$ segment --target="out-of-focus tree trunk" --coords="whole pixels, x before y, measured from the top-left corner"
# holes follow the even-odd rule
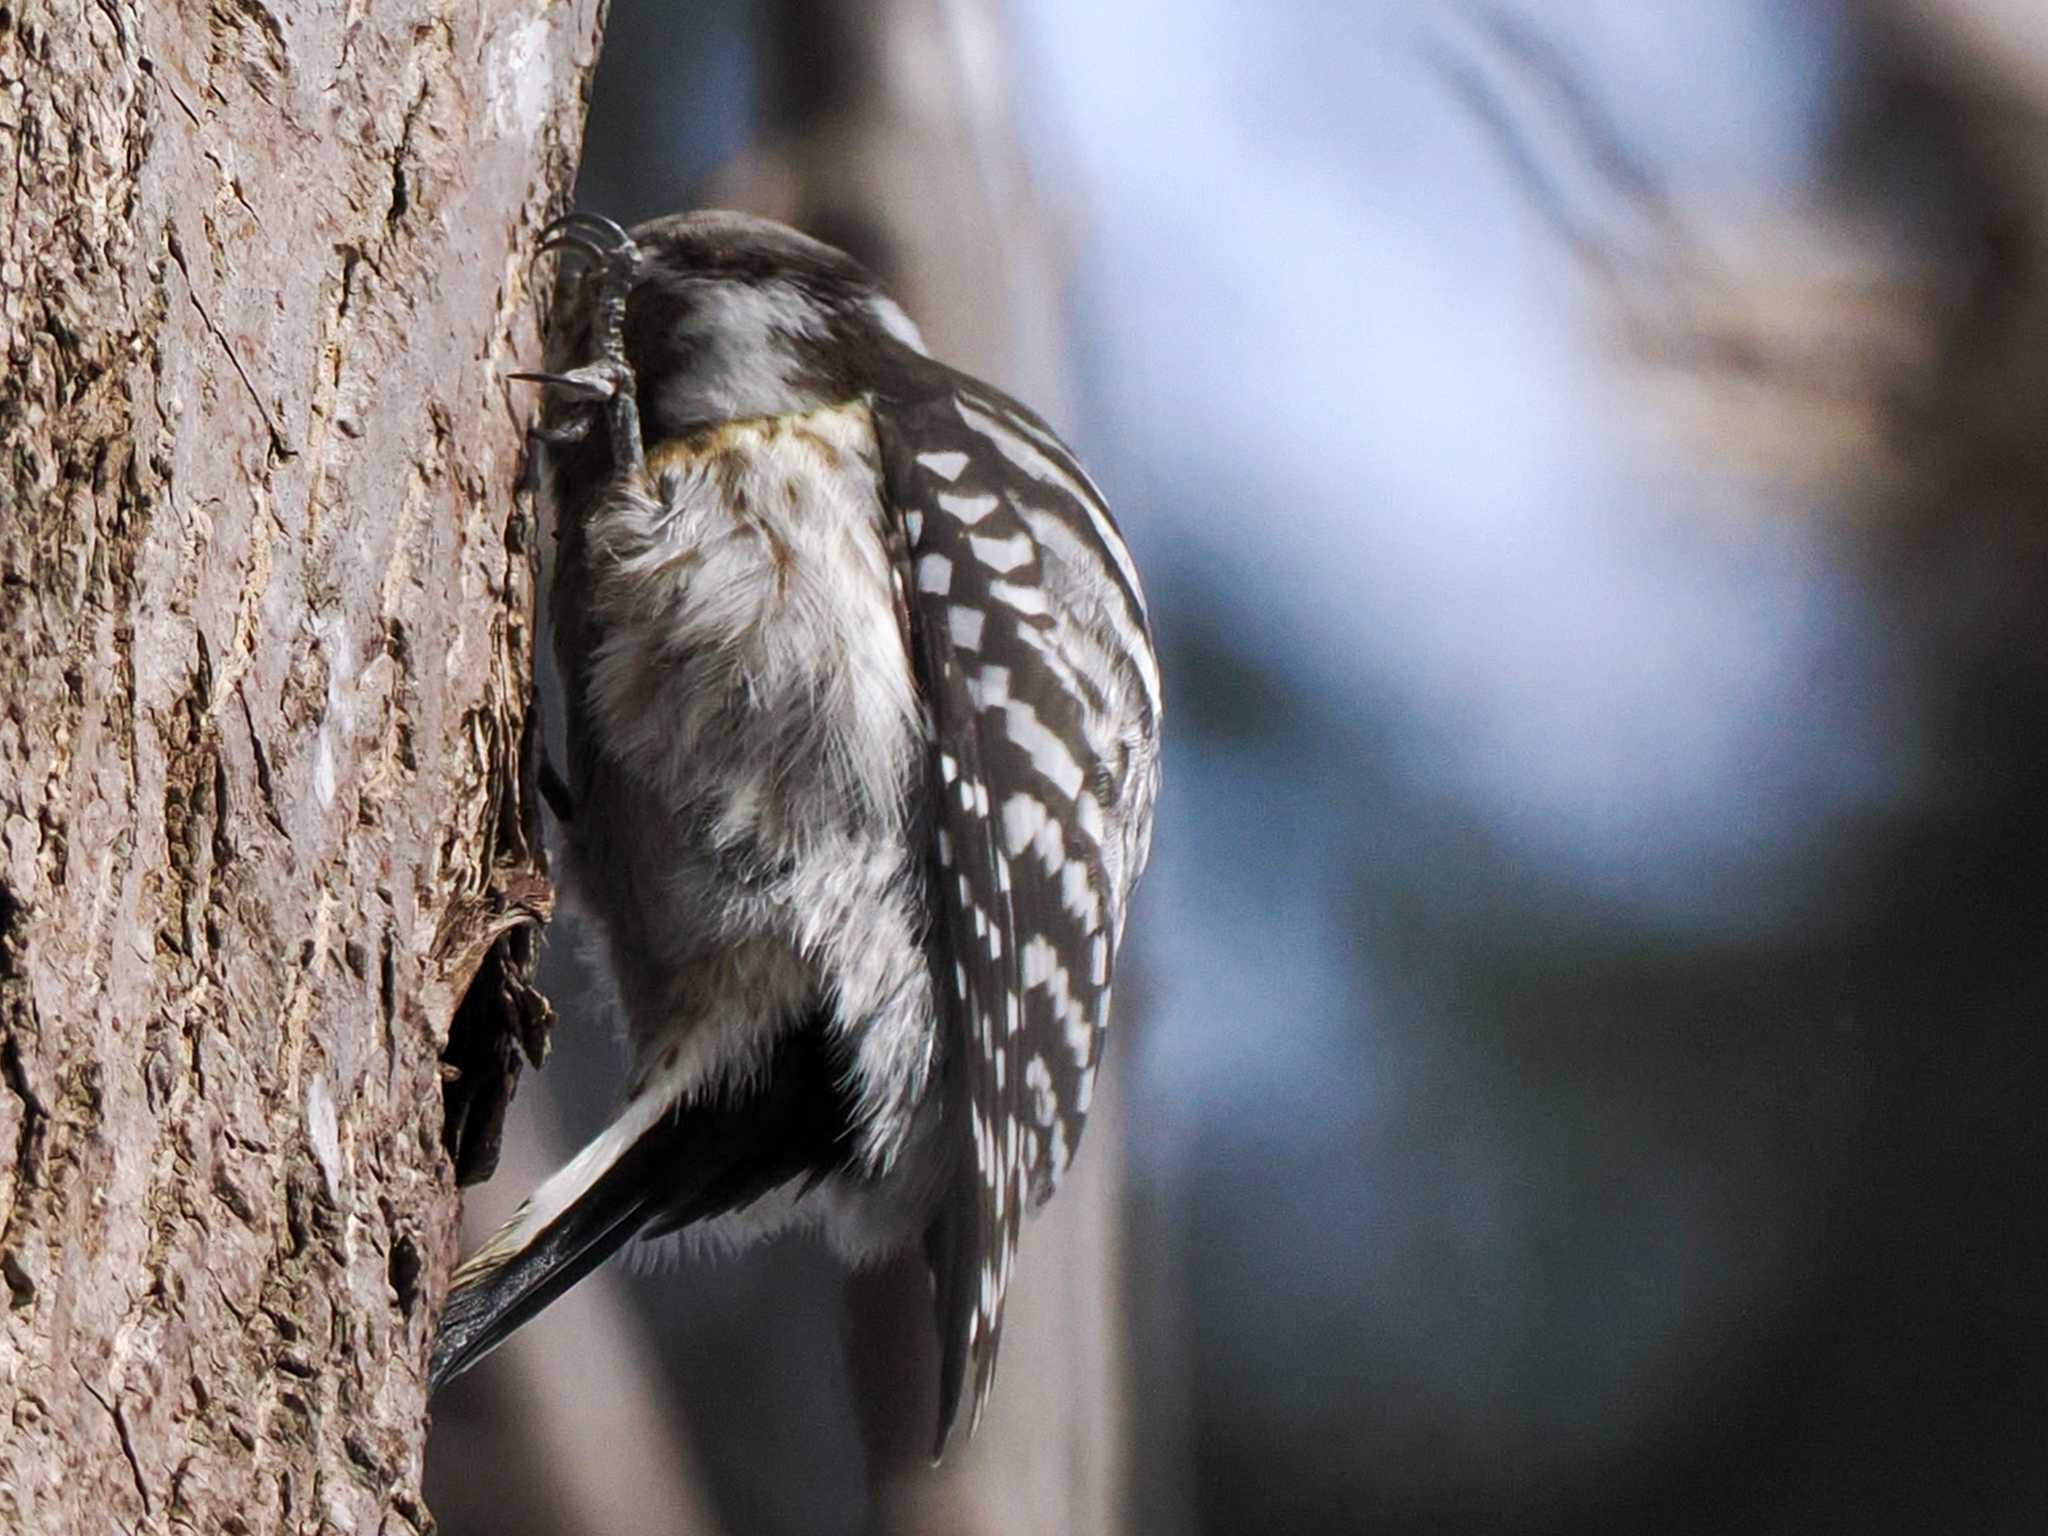
[[[1032,184],[1014,113],[1014,41],[1000,0],[782,0],[767,31],[764,87],[772,118],[768,140],[725,173],[707,196],[779,217],[852,251],[881,274],[941,358],[995,381],[1061,423],[1068,419],[1060,305],[1065,275],[1060,224]],[[852,1360],[870,1461],[874,1530],[953,1536],[1036,1536],[1050,1530],[1109,1534],[1123,1528],[1125,1422],[1120,1230],[1121,1130],[1113,1065],[1103,1076],[1078,1164],[1049,1206],[1028,1223],[1007,1310],[995,1396],[973,1441],[958,1428],[941,1469],[929,1466],[937,1367],[928,1276],[916,1254],[852,1282]]]
[[[453,1245],[455,1173],[488,1165],[519,1041],[538,1049],[546,1011],[524,984],[531,921],[546,910],[524,759],[530,674],[534,519],[517,483],[522,424],[501,372],[539,352],[526,268],[533,230],[567,183],[602,0],[380,0],[273,10],[260,0],[57,0],[0,8],[0,1280],[0,1527],[11,1531],[398,1532],[430,1528],[419,1494],[424,1358]]]
[[[1877,18],[1917,34],[1931,52],[1945,56],[1946,67],[2017,92],[2038,110],[2048,108],[2048,20],[2035,0],[1870,0],[1870,8]]]
[[[510,1536],[715,1536],[719,1528],[691,1450],[688,1429],[660,1371],[660,1355],[625,1297],[621,1271],[608,1267],[586,1278],[548,1309],[540,1323],[523,1329],[438,1401],[428,1489],[443,1532]],[[559,1164],[562,1140],[553,1124],[551,1072],[540,1074],[524,1092],[493,1181],[466,1194],[463,1227],[479,1243],[512,1217],[520,1201]],[[579,1023],[573,992],[556,992],[564,1000],[564,1034]]]

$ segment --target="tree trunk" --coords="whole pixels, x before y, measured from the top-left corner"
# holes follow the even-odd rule
[[[487,1166],[520,1041],[537,1052],[547,1014],[523,982],[533,919],[545,913],[526,768],[535,524],[518,482],[524,405],[501,374],[539,355],[528,263],[534,229],[567,183],[602,1],[369,0],[274,13],[260,0],[37,0],[0,7],[0,756],[0,1522],[6,1531],[399,1532],[431,1528],[419,1496],[424,1359],[452,1248],[456,1174]]]

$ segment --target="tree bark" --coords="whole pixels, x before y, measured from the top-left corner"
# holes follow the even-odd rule
[[[517,493],[524,408],[501,374],[539,355],[528,263],[534,230],[568,182],[602,1],[366,0],[290,13],[255,0],[42,0],[0,7],[0,1282],[0,1528],[18,1532],[430,1530],[419,1492],[426,1352],[453,1245],[456,1171],[487,1167],[520,1043],[538,1051],[547,1014],[523,981],[533,920],[546,912],[526,764],[535,547],[531,504]]]

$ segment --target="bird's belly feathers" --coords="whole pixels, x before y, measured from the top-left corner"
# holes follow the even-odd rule
[[[579,610],[564,628],[566,674],[584,695],[571,706],[572,726],[590,739],[572,743],[571,870],[583,899],[603,921],[641,1078],[675,1071],[686,1094],[711,1064],[746,1060],[795,1018],[824,1009],[842,1032],[861,1081],[877,1154],[902,1135],[929,1062],[931,1008],[920,926],[922,863],[911,847],[916,788],[926,760],[867,408],[857,403],[795,416],[733,423],[649,453],[649,487],[614,487],[586,522],[576,568],[565,565],[557,603]]]
[[[658,787],[697,797],[713,789],[729,802],[722,837],[758,834],[775,841],[844,807],[818,804],[818,796],[856,803],[858,812],[886,814],[899,807],[916,752],[916,700],[879,491],[867,408],[859,403],[793,416],[734,423],[653,450],[648,459],[654,494],[615,492],[585,533],[592,609],[607,621],[590,639],[588,698],[607,748]]]

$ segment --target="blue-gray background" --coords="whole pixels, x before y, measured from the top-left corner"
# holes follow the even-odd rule
[[[1566,240],[1516,147],[1623,244],[1641,232],[1535,89],[1526,141],[1506,147],[1431,60],[1469,45],[1428,0],[1016,0],[1010,65],[1039,187],[1074,231],[1066,342],[1077,385],[1061,426],[1104,484],[1149,582],[1171,686],[1167,789],[1130,959],[1143,1015],[1126,1039],[1139,1486],[1161,1503],[1134,1523],[1222,1531],[2048,1529],[2048,1328],[2041,1130],[2043,632],[2008,592],[2047,519],[2025,430],[1981,474],[1799,475],[1662,423],[1596,263]],[[1878,232],[1874,260],[1968,291],[1974,247],[1941,104],[1890,105],[1903,45],[1862,7],[1811,0],[1591,0],[1527,9],[1638,163],[1692,224],[1755,232],[1848,204]],[[753,7],[615,0],[579,200],[628,218],[679,207],[753,137],[763,96]],[[2017,500],[1987,532],[1942,496]]]

